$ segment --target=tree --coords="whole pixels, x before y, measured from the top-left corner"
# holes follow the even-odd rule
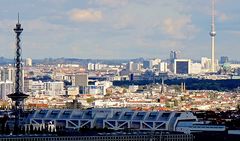
[[[165,107],[170,108],[171,106],[169,102],[170,101],[166,101],[165,103]]]
[[[123,93],[127,93],[127,90],[125,89],[123,89]]]
[[[174,106],[178,106],[179,103],[178,100],[175,99],[174,102]]]
[[[236,108],[239,113],[240,111],[240,103],[239,105],[238,103]]]
[[[112,94],[112,90],[110,89],[106,89],[106,95],[110,95],[109,96]]]
[[[91,97],[86,99],[87,103],[91,103],[95,100],[93,99],[95,98]]]
[[[176,92],[181,92],[181,87],[178,85],[174,85],[174,88]]]
[[[7,101],[3,101],[1,105],[1,109],[7,109],[9,104]]]

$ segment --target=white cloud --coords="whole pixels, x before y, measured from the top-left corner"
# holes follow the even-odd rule
[[[177,19],[173,18],[166,18],[163,22],[163,30],[165,33],[166,34],[172,36],[173,38],[182,39],[191,38],[195,33],[199,31],[199,29],[195,27],[192,23],[191,17],[189,16],[183,16]]]
[[[69,17],[72,21],[81,22],[97,22],[101,20],[102,20],[103,16],[101,11],[99,11],[91,9],[74,9],[69,12]]]
[[[119,21],[114,21],[113,26],[115,29],[123,29],[131,26],[136,25],[134,19],[136,18],[133,16],[127,15],[124,15],[120,16],[117,20]]]
[[[29,30],[27,31],[46,31],[53,30],[57,30],[61,29],[59,25],[53,24],[37,19],[33,20],[24,21],[23,25]]]
[[[114,7],[119,6],[123,6],[127,4],[128,2],[128,0],[94,0],[90,2],[93,3],[106,6]]]

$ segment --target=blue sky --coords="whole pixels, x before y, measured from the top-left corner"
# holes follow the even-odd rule
[[[0,56],[14,58],[14,51],[15,35],[12,29],[17,21],[17,13],[20,12],[21,22],[24,29],[22,36],[23,57],[40,58],[51,57],[55,58],[59,57],[113,59],[121,59],[141,57],[148,58],[158,57],[163,59],[168,58],[171,50],[177,50],[182,58],[187,58],[198,59],[202,56],[210,57],[210,38],[209,34],[211,17],[210,16],[211,0],[23,0],[2,0],[0,6]],[[240,60],[239,56],[240,30],[240,18],[239,0],[217,0],[216,28],[217,32],[216,41],[216,57],[228,56],[232,59]]]

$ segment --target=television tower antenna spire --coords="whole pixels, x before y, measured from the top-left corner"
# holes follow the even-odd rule
[[[212,0],[212,7],[211,14],[212,18],[211,25],[211,30],[210,34],[211,38],[211,72],[215,72],[215,67],[216,69],[215,64],[215,38],[216,34],[215,27],[215,0]]]
[[[19,12],[18,14],[18,25],[19,23]]]

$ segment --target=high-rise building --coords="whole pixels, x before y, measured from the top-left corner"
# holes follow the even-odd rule
[[[15,86],[16,77],[15,74],[16,72],[15,71],[16,69],[12,67],[4,67],[6,68],[1,68],[0,71],[0,80],[3,81],[9,81],[13,82],[14,86]],[[24,70],[20,71],[22,72],[20,76],[18,77],[22,78],[20,80],[21,84],[20,82],[21,85],[20,86],[22,90],[24,86]]]
[[[79,87],[75,87],[71,86],[67,88],[67,95],[70,96],[75,96],[79,94]]]
[[[167,72],[168,71],[167,66],[169,65],[165,62],[161,62],[159,65],[159,71],[162,72]]]
[[[202,72],[202,67],[201,63],[191,63],[191,74],[198,74]]]
[[[48,95],[54,96],[59,95],[63,95],[65,94],[64,87],[64,83],[62,82],[44,82],[45,93]]]
[[[151,69],[157,68],[160,63],[161,63],[161,59],[155,58],[156,59],[152,59],[143,61],[143,68],[148,69],[146,68]]]
[[[191,60],[189,59],[175,59],[174,62],[174,73],[177,74],[190,74],[191,73],[190,68],[191,70],[191,65],[190,67],[191,63]]]
[[[221,56],[220,60],[220,64],[228,63],[229,62],[229,58],[226,56]]]
[[[133,70],[133,66],[134,62],[130,61],[130,63],[129,61],[126,67],[126,69],[130,72],[134,71]]]
[[[45,89],[45,85],[44,82],[40,81],[26,80],[24,82],[24,91],[30,93],[32,95],[39,94],[43,94],[45,90],[43,89]]]
[[[176,58],[177,60],[179,56],[178,55],[176,51],[171,51],[170,54],[169,64],[168,67],[171,72],[174,72],[174,61]]]
[[[72,79],[72,86],[88,86],[88,74],[77,74],[73,76]]]
[[[32,59],[30,58],[26,58],[25,62],[25,66],[31,67],[32,65]]]
[[[211,69],[211,59],[210,59],[206,57],[202,57],[201,59],[201,63],[202,71],[207,72],[209,72]]]
[[[95,71],[100,70],[106,67],[108,65],[104,64],[97,63],[94,65],[94,69]]]
[[[94,66],[94,64],[92,63],[88,63],[88,66],[87,67],[89,71],[91,71],[95,69]]]
[[[150,67],[150,61],[148,60],[144,60],[143,63],[143,68],[145,69],[149,69]]]
[[[157,59],[153,59],[149,60],[149,65],[150,69],[152,69],[156,67],[157,69],[157,66],[161,63],[161,59],[155,58]]]
[[[175,51],[171,51],[170,54],[170,64],[173,64],[175,59],[179,58],[177,56],[177,52]]]
[[[9,81],[15,82],[15,68],[11,67],[5,67],[7,68],[2,68],[1,73],[1,80],[4,81],[8,80]]]
[[[126,67],[128,72],[136,72],[140,71],[142,67],[140,63],[136,63],[131,61],[131,62],[128,63]]]
[[[133,69],[132,67],[133,70],[131,71],[135,72],[140,71],[142,67],[140,63],[133,63]]]
[[[113,84],[112,82],[108,81],[96,81],[94,85],[90,85],[82,87],[80,87],[80,93],[83,94],[96,94],[105,95],[106,93],[107,88],[111,87]]]
[[[8,99],[7,96],[9,93],[13,93],[14,87],[14,86],[12,81],[0,81],[0,98],[3,100],[7,100]]]

